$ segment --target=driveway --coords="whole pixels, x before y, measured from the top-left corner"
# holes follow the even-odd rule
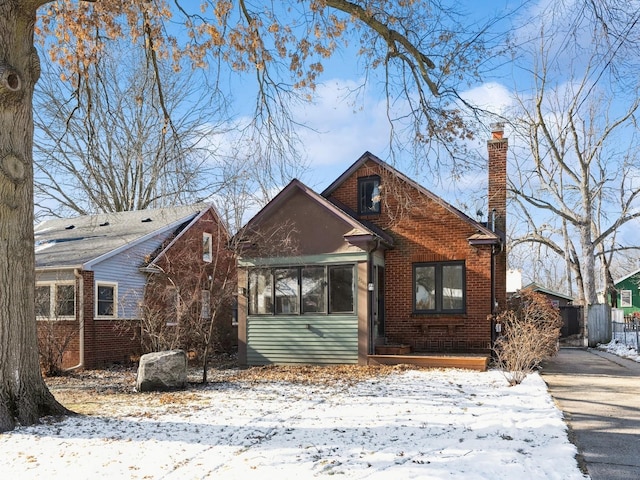
[[[599,350],[578,348],[562,348],[557,356],[543,364],[542,377],[547,384],[550,393],[564,414],[570,428],[570,438],[580,452],[579,464],[586,470],[593,480],[636,480],[640,478],[640,364]]]

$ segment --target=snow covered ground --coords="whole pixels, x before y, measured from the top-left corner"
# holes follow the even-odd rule
[[[530,375],[521,386],[509,387],[499,371],[475,372],[460,370],[400,370],[389,375],[364,378],[354,383],[338,381],[326,384],[291,383],[284,381],[246,382],[220,382],[182,392],[117,396],[96,414],[71,417],[63,421],[22,428],[0,435],[0,478],[13,479],[243,479],[305,479],[335,475],[351,479],[552,479],[565,480],[589,478],[581,473],[575,460],[576,448],[568,440],[561,412],[555,407],[539,374]]]
[[[602,344],[598,345],[598,348],[621,357],[627,358],[635,361],[640,363],[640,356],[635,348],[628,346],[620,342],[616,342],[615,340],[607,344]]]

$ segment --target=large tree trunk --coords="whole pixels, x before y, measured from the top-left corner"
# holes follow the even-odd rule
[[[40,72],[38,58],[33,44],[34,24],[38,1],[0,0],[0,432],[10,430],[17,424],[26,425],[36,423],[42,416],[69,413],[55,399],[48,389],[42,377],[39,366],[34,300],[35,266],[34,244],[33,177],[32,156],[33,134],[32,99],[34,87]]]

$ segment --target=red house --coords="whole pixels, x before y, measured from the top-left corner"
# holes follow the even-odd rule
[[[295,179],[246,225],[243,234],[245,245],[238,262],[240,291],[238,317],[240,362],[249,365],[276,363],[400,363],[408,360],[397,355],[411,353],[411,359],[433,357],[433,365],[443,361],[443,354],[476,354],[485,368],[493,337],[491,316],[506,304],[506,256],[504,236],[506,221],[506,163],[507,141],[498,127],[488,142],[488,190],[489,223],[477,222],[367,151],[320,195]]]
[[[201,314],[211,308],[211,299],[205,295],[206,284],[193,279],[213,279],[212,270],[223,259],[228,263],[227,232],[212,206],[202,204],[187,206],[104,214],[46,221],[35,227],[36,277],[36,313],[41,354],[48,356],[47,362],[56,361],[63,368],[93,368],[110,364],[128,362],[144,353],[140,325],[149,312],[161,303],[163,316],[157,318],[162,325],[176,328],[180,315]],[[178,300],[196,297],[197,301],[190,300],[188,311],[182,309],[185,303]],[[193,280],[188,284],[182,278],[187,276]],[[200,286],[198,292],[191,292],[196,284]],[[177,296],[176,288],[183,290]]]

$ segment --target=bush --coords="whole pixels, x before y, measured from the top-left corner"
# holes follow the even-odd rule
[[[497,316],[496,323],[501,326],[501,333],[494,345],[494,350],[496,365],[502,369],[510,385],[520,384],[528,374],[534,371],[542,361],[553,356],[557,353],[562,320],[557,308],[552,305],[544,295],[528,290],[522,290],[511,299],[507,310]]]

